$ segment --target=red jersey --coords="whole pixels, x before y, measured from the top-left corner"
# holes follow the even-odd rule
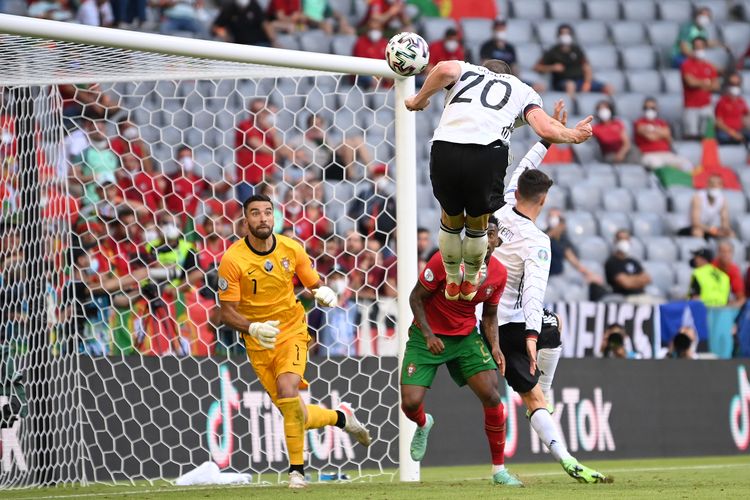
[[[146,157],[146,153],[140,141],[134,141],[130,142],[121,137],[117,137],[110,140],[110,149],[120,157],[127,153],[131,153],[142,160]]]
[[[272,134],[268,133],[255,126],[252,118],[238,124],[235,136],[236,152],[235,159],[238,170],[242,172],[240,180],[255,185],[263,181],[263,174],[272,175],[275,169],[274,160],[274,155],[263,152],[257,152],[246,145],[248,140],[253,137],[258,137],[264,145],[271,149],[275,149],[277,146],[273,138]]]
[[[593,135],[599,143],[601,150],[603,154],[615,153],[620,150],[623,144],[622,135],[625,129],[624,124],[620,121],[616,119],[603,123],[598,123],[592,126]]]
[[[715,112],[716,118],[721,120],[727,126],[736,131],[741,131],[744,127],[743,119],[748,113],[748,108],[745,100],[741,96],[737,97],[730,96],[725,94],[721,96],[717,103]]]
[[[434,294],[425,301],[425,310],[428,323],[435,334],[455,336],[469,335],[477,325],[475,310],[477,305],[485,303],[489,305],[498,305],[507,280],[507,271],[497,258],[491,257],[487,266],[487,273],[472,301],[450,301],[445,298],[446,273],[442,261],[441,255],[439,251],[432,256],[419,278],[420,284]]]
[[[208,189],[208,183],[201,177],[194,174],[182,174],[178,172],[175,176],[169,179],[167,188],[170,193],[166,198],[165,204],[171,213],[176,214],[186,213],[193,216],[197,215],[198,204]]]
[[[449,52],[446,48],[443,40],[439,40],[429,45],[430,64],[434,65],[440,62],[445,61],[456,60],[463,61],[465,58],[465,53],[463,48],[460,43],[455,51]]]
[[[742,274],[737,264],[731,263],[727,266],[722,266],[716,258],[712,264],[728,275],[730,279],[730,284],[731,290],[735,297],[742,296],[744,292],[744,284]]]
[[[687,58],[681,67],[681,73],[684,79],[684,75],[691,75],[696,78],[703,79],[713,79],[717,78],[718,74],[714,66],[705,61]],[[711,91],[697,88],[689,88],[683,81],[684,97],[684,107],[689,108],[700,108],[710,105],[711,99]]]
[[[275,17],[278,12],[287,16],[290,16],[296,12],[302,11],[301,0],[271,0],[268,9],[268,13],[271,17]]]
[[[377,59],[383,59],[385,56],[385,51],[387,46],[388,40],[383,38],[376,42],[371,41],[366,34],[359,37],[356,42],[353,49],[353,56]]]
[[[161,195],[157,187],[156,179],[148,173],[142,171],[131,176],[122,176],[118,181],[118,185],[126,199],[135,201],[143,204],[152,211],[158,210],[161,204],[162,193]]]
[[[634,131],[635,143],[636,145],[642,153],[663,152],[671,152],[670,143],[667,139],[650,140],[645,136],[638,133],[638,128],[642,125],[650,125],[656,127],[668,127],[667,122],[658,118],[654,120],[648,120],[645,118],[639,118],[634,124]]]

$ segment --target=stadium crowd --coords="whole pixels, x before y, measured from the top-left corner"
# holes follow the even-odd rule
[[[557,182],[569,190],[571,202],[552,203],[543,223],[552,241],[551,301],[576,299],[658,303],[668,298],[691,297],[713,306],[742,306],[750,289],[750,269],[742,276],[746,248],[735,237],[750,234],[739,226],[731,204],[741,188],[736,167],[706,166],[706,152],[719,145],[748,146],[750,127],[742,72],[750,47],[750,25],[742,50],[718,37],[711,8],[698,5],[680,28],[658,66],[679,70],[679,116],[651,91],[625,109],[617,97],[624,84],[612,79],[611,66],[600,67],[601,49],[589,44],[596,31],[573,14],[537,28],[537,51],[519,45],[530,22],[521,2],[477,2],[470,18],[430,0],[313,1],[301,0],[238,0],[215,6],[201,0],[32,1],[22,3],[4,0],[0,10],[42,18],[286,48],[319,49],[381,59],[390,34],[403,30],[419,31],[430,41],[431,66],[442,60],[463,59],[478,62],[489,58],[504,59],[518,76],[550,99],[564,98],[572,112],[595,115],[594,138],[585,148],[552,147],[545,170],[554,172],[556,163],[603,163],[616,186],[615,169],[646,168],[661,181],[660,190],[680,198],[678,225],[669,232],[687,245],[643,243],[639,237],[665,234],[667,230],[650,232],[615,217],[605,231],[605,218],[598,220],[599,234],[582,233],[581,208],[625,213],[633,207],[632,193],[623,187],[605,191],[596,185],[602,203],[587,207],[574,186],[555,174]],[[257,191],[277,199],[275,232],[298,237],[315,259],[315,266],[341,296],[340,308],[311,311],[309,322],[320,352],[332,355],[395,354],[396,346],[375,339],[393,339],[396,310],[395,187],[389,166],[377,160],[363,135],[332,136],[325,115],[310,114],[300,135],[282,137],[274,123],[279,104],[256,98],[247,101],[244,119],[234,125],[234,175],[210,180],[189,144],[174,144],[171,162],[154,161],[151,144],[140,135],[137,117],[111,94],[97,86],[60,85],[65,121],[65,167],[70,199],[50,181],[51,216],[74,212],[69,280],[56,299],[65,305],[58,330],[60,349],[76,349],[93,354],[202,355],[243,350],[234,333],[219,327],[214,310],[218,261],[231,242],[244,236],[240,201]],[[0,194],[6,235],[19,201],[13,163],[15,144],[12,115],[0,116],[2,128]],[[341,233],[329,213],[327,186],[345,182],[357,187],[343,210],[354,225]],[[662,279],[664,266],[647,266],[644,257],[659,264],[693,258],[694,270],[683,267],[676,281]],[[3,287],[10,281],[19,247],[3,237]],[[434,251],[434,237],[429,228],[419,229],[420,270]],[[614,325],[603,341],[602,354],[621,356]],[[720,2],[726,18],[744,19],[740,2]],[[528,2],[542,7],[538,18],[555,17],[556,2]],[[385,88],[389,83],[360,77],[355,84],[372,90]],[[560,292],[572,278],[585,285],[575,297]],[[625,4],[616,3],[619,16],[636,31]],[[687,185],[698,189],[686,195],[673,188]],[[587,16],[593,20],[594,2],[587,2]],[[744,148],[740,163],[747,168]]]

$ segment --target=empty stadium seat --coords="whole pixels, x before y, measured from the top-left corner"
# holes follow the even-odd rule
[[[629,70],[646,70],[656,68],[658,59],[652,46],[648,45],[634,45],[636,46],[623,47],[620,52],[624,69]]]
[[[611,189],[617,186],[617,178],[615,168],[606,163],[587,163],[584,167],[588,181],[596,184],[604,189]]]
[[[610,255],[610,250],[608,245],[602,237],[598,236],[589,236],[580,239],[577,242],[576,248],[579,259],[595,261],[603,264]]]
[[[660,71],[664,86],[665,92],[678,94],[683,92],[683,86],[682,77],[681,73],[679,69],[663,69]]]
[[[607,20],[607,21],[620,19],[620,6],[618,0],[584,0],[584,11],[585,9],[587,19]]]
[[[562,187],[558,185],[553,185],[550,189],[547,195],[547,200],[544,207],[551,208],[556,208],[563,209],[567,208],[567,203],[568,193],[567,188]]]
[[[742,213],[746,212],[747,208],[747,201],[743,192],[741,191],[724,190],[724,196],[727,202],[730,215],[731,214],[738,213]]]
[[[614,103],[615,101],[616,111],[617,115],[632,122],[638,119],[642,114],[642,108],[643,102],[646,96],[640,93],[623,93],[615,96]]]
[[[641,238],[663,235],[664,233],[664,227],[661,212],[634,212],[631,217],[632,221],[633,234]]]
[[[667,210],[667,203],[666,198],[660,189],[642,189],[635,186],[630,186],[634,189],[636,205],[636,209],[640,212],[645,212],[659,214],[664,214]]]
[[[510,19],[507,24],[506,29],[508,40],[512,41],[515,44],[530,43],[535,41],[531,23],[528,19]]]
[[[619,67],[619,58],[615,46],[603,45],[598,46],[586,47],[584,52],[588,61],[594,69],[594,77],[595,79],[597,70],[610,69],[615,69]]]
[[[709,62],[714,65],[720,74],[726,69],[727,69],[731,62],[731,58],[730,55],[725,48],[721,47],[716,47],[712,48],[707,48],[705,54],[705,59]]]
[[[513,17],[517,18],[535,20],[543,19],[547,17],[546,6],[544,0],[510,0],[510,6]]]
[[[747,150],[743,145],[723,145],[719,147],[719,156],[722,164],[730,166],[738,166],[742,167],[741,170],[745,169],[747,165],[747,159],[748,155]]]
[[[613,69],[609,70],[597,70],[595,76],[596,79],[612,86],[615,92],[624,92],[626,89],[625,81],[626,82],[625,74],[618,69]]]
[[[718,25],[718,30],[722,40],[730,49],[735,57],[743,55],[745,51],[750,44],[750,25],[746,22],[726,22]]]
[[[580,183],[585,177],[584,169],[579,165],[575,164],[561,164],[556,167],[556,182],[563,186],[573,186]]]
[[[648,273],[652,280],[652,284],[658,288],[662,296],[668,296],[675,283],[674,273],[670,263],[659,261],[644,261],[642,264],[646,272]]]
[[[676,212],[672,213],[665,213],[664,220],[666,224],[666,233],[674,235],[679,231],[690,226],[690,217],[689,212]]]
[[[334,36],[331,43],[332,49],[332,53],[340,55],[351,55],[355,44],[357,39],[356,35],[339,34]]]
[[[574,27],[576,35],[579,41],[587,46],[602,44],[609,44],[609,39],[607,26],[603,21],[595,20],[589,20],[587,21],[579,21],[575,23]]]
[[[657,2],[660,19],[672,21],[676,21],[681,23],[689,21],[692,17],[693,13],[691,5],[683,0],[660,0]]]
[[[595,160],[598,153],[598,145],[593,141],[589,140],[580,144],[572,145],[573,154],[578,162],[582,164],[586,164]],[[577,123],[578,122],[569,119],[569,124]]]
[[[301,32],[299,36],[299,42],[301,47],[310,52],[329,53],[331,52],[331,47],[332,37],[328,35],[321,30],[312,30]]]
[[[599,233],[604,240],[608,243],[614,241],[614,237],[617,231],[624,229],[630,231],[631,229],[631,222],[626,213],[620,212],[599,212],[597,216],[599,224]]]
[[[690,206],[694,191],[693,189],[681,186],[675,186],[668,188],[669,199],[672,212],[688,214],[690,210]]]
[[[602,193],[600,187],[592,183],[579,181],[570,188],[571,205],[576,210],[583,210],[596,211],[600,209],[602,201]]]
[[[545,111],[551,115],[553,112],[555,104],[558,100],[563,100],[566,109],[571,110],[573,109],[574,103],[573,98],[568,94],[564,92],[546,92],[541,95],[543,102],[543,107]]]
[[[673,262],[679,258],[679,250],[670,237],[664,236],[655,236],[651,237],[645,237],[643,238],[646,248],[647,260],[665,262]]]
[[[660,73],[657,70],[648,69],[644,70],[638,70],[625,72],[628,84],[629,91],[649,95],[657,94],[661,92],[662,86],[662,81]]]
[[[684,261],[688,262],[692,257],[692,252],[698,249],[704,248],[709,246],[704,238],[677,236],[675,241],[680,250],[680,258]]]
[[[521,69],[531,69],[541,57],[543,53],[542,47],[536,43],[524,43],[516,45],[516,51],[517,63]]]
[[[698,165],[700,162],[702,154],[702,146],[699,142],[691,141],[673,141],[673,147],[676,153],[689,159],[693,164]]]
[[[673,129],[680,126],[683,112],[683,97],[681,92],[679,93],[672,93],[662,94],[657,96],[659,108],[659,116],[669,122]]]
[[[646,253],[645,245],[641,239],[635,236],[631,236],[630,240],[631,246],[630,255],[635,259],[640,260],[644,260]]]
[[[298,38],[294,35],[290,34],[277,34],[275,41],[275,46],[279,48],[293,50],[301,50]],[[348,53],[351,54],[351,51]]]
[[[652,44],[657,47],[669,48],[673,46],[678,35],[680,26],[678,22],[672,21],[653,21],[653,17],[646,25],[646,29]]]
[[[605,191],[605,195],[603,197],[603,204],[606,210],[613,212],[631,212],[633,209],[633,201],[630,189],[624,188],[613,188]]]
[[[422,20],[423,29],[422,30],[422,34],[426,41],[429,43],[443,38],[446,30],[450,28],[458,28],[455,20],[448,18],[426,17]]]
[[[657,18],[656,0],[628,0],[622,2],[621,5],[623,13],[623,18],[627,20],[640,21],[650,21]]]
[[[572,238],[579,239],[585,236],[591,236],[596,235],[596,223],[591,213],[589,212],[569,211],[565,214],[567,229],[567,234]]]
[[[538,40],[545,48],[547,48],[557,43],[557,32],[559,25],[563,23],[562,21],[552,20],[547,20],[539,21],[539,20],[533,24],[535,24],[535,29]],[[579,36],[578,40],[580,44],[582,39]]]
[[[750,241],[750,214],[738,214],[735,218],[735,223],[739,236],[745,241]]]
[[[638,45],[643,44],[646,39],[646,32],[643,23],[638,21],[618,21],[610,24],[610,31],[614,44],[621,47],[633,45]]]
[[[493,22],[491,19],[481,18],[463,18],[460,22],[464,39],[464,43],[471,46],[480,44],[489,39],[492,35],[492,26]]]
[[[566,20],[575,20],[577,21],[583,18],[583,4],[577,0],[548,0],[549,17],[553,19]],[[578,29],[578,25],[576,23],[576,30]],[[582,40],[590,41],[582,38]]]

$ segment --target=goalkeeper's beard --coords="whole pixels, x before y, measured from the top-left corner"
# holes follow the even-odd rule
[[[252,236],[260,240],[265,240],[271,236],[274,230],[270,227],[259,227],[257,228],[249,227],[249,230]]]

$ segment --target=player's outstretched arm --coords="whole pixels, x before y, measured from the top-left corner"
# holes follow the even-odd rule
[[[446,87],[457,82],[461,75],[461,68],[457,61],[441,61],[429,73],[423,85],[418,93],[405,99],[405,105],[409,111],[420,111],[426,108],[429,104],[429,98]]]
[[[318,281],[318,283],[309,288],[313,296],[320,305],[327,307],[331,307],[335,306],[338,302],[338,297],[335,291],[329,287],[324,285],[322,281]]]
[[[429,350],[434,354],[440,354],[444,349],[444,344],[439,338],[435,336],[430,327],[427,318],[424,306],[424,302],[433,294],[418,282],[410,294],[409,298],[409,302],[414,318],[425,338]]]
[[[590,115],[583,120],[576,124],[575,128],[567,128],[559,121],[548,115],[545,111],[539,108],[530,111],[526,116],[526,120],[535,132],[543,139],[551,143],[571,143],[578,144],[583,142],[592,136],[592,130],[591,123],[594,117]]]

